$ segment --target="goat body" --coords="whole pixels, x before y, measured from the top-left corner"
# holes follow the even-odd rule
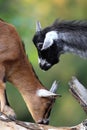
[[[23,47],[22,42],[14,26],[11,25],[2,20],[0,20],[0,102],[1,112],[5,112],[5,108],[8,113],[9,110],[9,115],[14,115],[14,111],[9,107],[7,106],[5,96],[5,84],[4,79],[5,79],[10,82],[15,86],[16,86],[19,91],[21,94],[32,116],[35,121],[37,122],[46,124],[48,121],[48,119],[52,104],[53,104],[55,97],[56,94],[50,92],[40,83],[35,74],[29,61],[28,60]],[[49,95],[44,96],[43,91],[43,90]],[[40,93],[39,91],[40,89]]]
[[[74,53],[84,58],[86,58],[87,56],[87,21],[64,21],[56,20],[52,25],[47,27],[43,29],[41,29],[41,27],[40,23],[37,23],[37,29],[35,34],[33,38],[33,41],[38,51],[39,61],[40,67],[45,70],[48,70],[50,67],[59,62],[59,59],[60,55],[66,52],[69,52]]]

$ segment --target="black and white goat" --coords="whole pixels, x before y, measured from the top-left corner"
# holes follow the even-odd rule
[[[62,21],[56,20],[52,25],[47,27],[43,29],[41,29],[41,27],[40,22],[37,22],[36,25],[36,32],[33,38],[33,41],[37,49],[39,58],[39,63],[40,67],[44,70],[48,70],[50,68],[55,64],[59,62],[60,53],[61,54],[68,52],[74,53],[82,57],[86,58],[87,56],[87,22],[85,21]]]

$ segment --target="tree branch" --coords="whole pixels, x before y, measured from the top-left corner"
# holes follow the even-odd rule
[[[80,104],[86,113],[87,113],[87,89],[74,77],[72,77],[72,79],[69,83],[70,87],[70,91],[71,93],[76,99]]]
[[[18,121],[19,120],[12,121],[11,119],[7,119],[7,116],[6,118],[3,114],[1,117],[0,115],[0,130],[86,130],[87,128],[87,120],[86,120],[80,124],[76,126],[70,127],[56,127],[44,125],[33,123]]]

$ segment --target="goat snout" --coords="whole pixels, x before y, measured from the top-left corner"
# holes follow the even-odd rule
[[[47,119],[43,119],[38,121],[37,123],[39,124],[43,124],[48,125],[49,123],[49,118]]]
[[[46,63],[43,65],[40,63],[39,65],[41,69],[45,70],[45,71],[49,69],[51,66],[51,65]]]
[[[51,66],[50,62],[49,64],[45,59],[39,59],[39,64],[40,68],[44,70],[48,70]]]
[[[58,59],[55,60],[54,58],[54,62],[50,63],[45,60],[43,60],[41,59],[39,63],[40,68],[43,70],[47,71],[49,69],[55,64],[59,62],[59,59]]]

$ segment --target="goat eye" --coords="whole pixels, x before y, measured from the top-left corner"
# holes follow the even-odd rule
[[[38,43],[37,47],[39,48],[37,49],[41,49],[43,44],[42,43]]]

